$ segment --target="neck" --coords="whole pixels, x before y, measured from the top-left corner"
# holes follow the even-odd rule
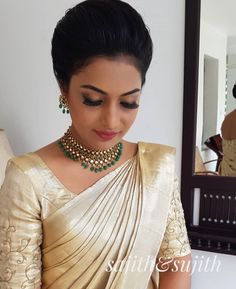
[[[118,161],[119,161],[122,153],[123,148],[123,144],[120,142],[116,144],[110,148],[103,150],[95,150],[87,147],[82,144],[72,133],[71,126],[64,135],[64,136],[59,139],[58,144],[64,153],[65,156],[75,161],[80,161],[83,166],[86,170],[89,166],[91,171],[98,172],[104,170],[113,165]]]

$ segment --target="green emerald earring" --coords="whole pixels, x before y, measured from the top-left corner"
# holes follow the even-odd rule
[[[59,108],[62,109],[63,114],[65,113],[69,114],[69,110],[66,97],[64,95],[60,95],[59,100]]]

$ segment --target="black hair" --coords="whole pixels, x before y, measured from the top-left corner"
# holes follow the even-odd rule
[[[233,88],[232,91],[233,97],[236,98],[236,83],[235,83]]]
[[[52,57],[54,74],[61,88],[67,89],[72,75],[78,72],[84,67],[90,63],[93,58],[98,57],[105,57],[112,58],[122,56],[126,56],[131,57],[132,62],[141,74],[142,86],[144,85],[147,71],[151,62],[153,49],[153,44],[149,32],[140,14],[132,7],[128,3],[118,0],[87,0],[78,4],[72,8],[66,11],[65,15],[57,24],[54,31],[52,39],[52,47],[51,51]]]

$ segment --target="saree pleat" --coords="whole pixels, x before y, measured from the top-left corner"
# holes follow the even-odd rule
[[[93,193],[85,191],[77,196],[43,222],[44,232],[43,256],[44,270],[44,278],[43,283],[46,288],[59,288],[56,286],[66,286],[63,288],[78,288],[78,283],[81,288],[87,288],[91,280],[91,276],[100,276],[101,272],[105,272],[108,262],[115,259],[123,259],[128,252],[128,247],[133,245],[131,235],[135,236],[137,230],[140,213],[140,206],[138,206],[140,196],[135,196],[141,191],[136,189],[139,185],[137,162],[136,156],[119,168],[115,175],[113,174],[108,175],[109,179],[101,183],[96,188]],[[77,277],[72,280],[71,275],[74,274]],[[108,278],[109,274],[104,278],[103,283]],[[47,280],[47,275],[50,281],[50,285]]]
[[[160,197],[165,199],[168,205],[168,196],[166,192],[162,192],[161,175],[173,177],[173,166],[167,166],[168,171],[164,171],[158,159],[154,165],[153,160],[148,160],[148,150],[139,143],[138,153],[115,170],[104,177],[92,186],[73,198],[43,221],[44,240],[42,248],[43,270],[43,288],[144,288],[142,284],[146,281],[146,288],[152,272],[133,272],[140,262],[144,262],[148,257],[155,258],[158,249],[159,239],[163,236],[158,232],[164,232],[159,227],[164,226],[164,222],[155,229],[153,225],[157,219],[158,213],[154,210]],[[160,212],[162,218],[168,214],[162,199],[164,211]],[[161,161],[167,161],[173,154],[166,154],[167,159]],[[155,182],[159,182],[159,194]],[[165,189],[169,190],[164,181]],[[163,171],[157,171],[160,166]],[[143,178],[145,182],[144,187]]]

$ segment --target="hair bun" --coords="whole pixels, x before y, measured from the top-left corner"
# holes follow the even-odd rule
[[[236,83],[235,83],[233,88],[232,93],[235,99],[236,97]]]

